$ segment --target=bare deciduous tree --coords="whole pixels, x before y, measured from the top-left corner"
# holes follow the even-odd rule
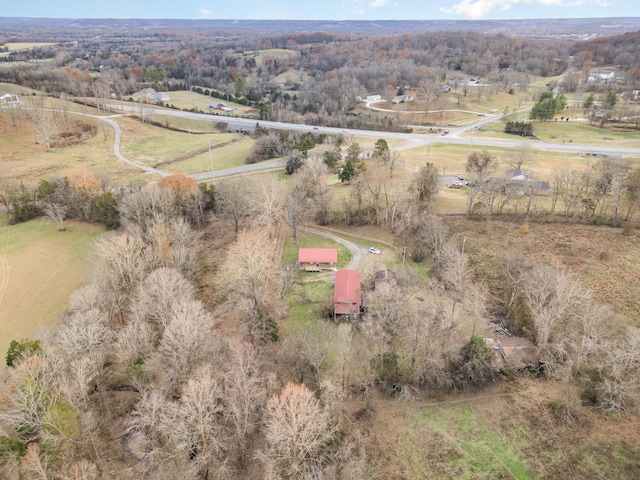
[[[160,336],[168,323],[175,308],[182,299],[192,299],[195,293],[195,288],[178,270],[168,267],[161,267],[151,272],[138,287],[131,302],[131,316],[139,322],[147,322],[154,327],[156,333]]]
[[[272,270],[272,262],[271,258],[273,248],[265,233],[242,231],[235,242],[228,251],[227,258],[220,271],[219,283],[222,290],[235,305],[240,312],[242,325],[245,334],[252,343],[259,343],[268,342],[274,339],[276,334],[276,326],[271,316],[270,295],[266,284]]]
[[[43,212],[46,218],[56,223],[59,231],[65,231],[64,221],[67,215],[67,208],[66,206],[48,201],[43,203]]]
[[[215,209],[222,217],[231,221],[237,237],[243,219],[247,218],[250,212],[250,204],[249,202],[251,193],[248,187],[248,183],[243,179],[234,177],[216,184],[215,195]]]
[[[154,359],[164,370],[164,374],[174,388],[182,383],[189,375],[211,352],[207,347],[212,345],[210,338],[213,334],[215,323],[213,319],[205,309],[201,302],[191,299],[180,299],[175,306],[158,346],[159,356]]]
[[[275,396],[268,401],[265,413],[265,435],[269,446],[266,456],[266,463],[271,465],[277,473],[286,478],[299,478],[310,473],[315,465],[322,463],[322,449],[331,442],[334,431],[333,421],[312,392],[302,385],[288,383],[280,394]]]
[[[195,462],[206,477],[209,472],[223,473],[226,467],[224,454],[231,446],[222,421],[224,414],[224,393],[215,373],[210,365],[206,364],[195,371],[193,376],[188,380],[176,405],[176,420],[167,419],[170,423],[164,426],[171,430],[171,435],[177,448],[177,454],[185,460],[189,459]]]
[[[276,178],[271,176],[259,176],[253,184],[251,191],[252,198],[251,207],[258,223],[266,228],[271,238],[276,234],[277,227],[283,216],[285,209],[285,196],[282,182]]]
[[[468,190],[469,195],[468,198],[467,215],[471,214],[474,206],[478,197],[481,193],[485,183],[496,167],[496,159],[488,152],[484,151],[482,152],[471,152],[467,159],[466,170],[470,184]]]
[[[38,143],[38,135],[46,143],[47,151],[51,151],[51,141],[57,134],[59,130],[59,125],[55,116],[45,108],[42,98],[39,96],[34,105],[28,110],[29,118],[31,119],[32,125],[36,139],[36,143]]]
[[[224,377],[225,381],[224,395],[225,403],[225,416],[233,427],[235,440],[236,440],[241,454],[245,454],[248,444],[248,437],[257,429],[261,412],[267,398],[264,378],[261,371],[261,360],[256,349],[248,343],[233,343],[231,347],[230,363]]]

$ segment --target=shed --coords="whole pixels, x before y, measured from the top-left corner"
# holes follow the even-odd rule
[[[162,92],[156,92],[155,94],[150,97],[153,99],[153,100],[165,102],[170,100],[170,96],[166,93]]]
[[[300,248],[298,255],[298,263],[299,269],[307,271],[318,271],[330,269],[335,269],[337,266],[338,255],[337,248]]]
[[[359,315],[362,301],[360,282],[360,273],[355,270],[344,269],[336,272],[334,291],[334,315]]]
[[[492,364],[496,370],[502,371],[506,368],[510,368],[514,370],[521,370],[527,368],[538,368],[539,364],[539,350],[531,341],[523,337],[507,337],[499,340],[492,338],[485,338],[485,342],[492,352]]]
[[[387,292],[397,285],[397,272],[393,270],[387,269],[383,269],[385,270],[376,271],[374,277],[374,290],[379,293]]]

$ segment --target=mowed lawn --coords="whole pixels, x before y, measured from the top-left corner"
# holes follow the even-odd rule
[[[0,233],[0,373],[5,369],[5,355],[11,340],[36,336],[38,332],[54,325],[62,312],[66,309],[69,295],[82,284],[88,271],[87,254],[94,243],[104,233],[104,228],[100,226],[66,221],[67,232],[58,232],[55,225],[42,219],[36,219],[23,224],[13,225],[6,225],[6,215],[2,215]]]

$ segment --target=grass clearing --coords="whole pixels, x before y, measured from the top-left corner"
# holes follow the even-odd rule
[[[413,424],[400,441],[400,450],[410,479],[445,478],[473,479],[478,478],[512,478],[516,480],[527,480],[533,478],[522,459],[518,450],[522,445],[522,440],[516,442],[494,425],[486,423],[479,419],[470,405],[446,405],[439,407],[431,407],[422,411]],[[438,439],[440,446],[439,453],[448,452],[447,456],[433,459],[433,454],[420,439],[425,436]]]
[[[3,45],[8,48],[8,53],[19,50],[30,49],[53,45],[56,43],[44,42],[10,42]]]
[[[328,279],[322,280],[304,282],[298,295],[290,295],[286,302],[290,305],[287,316],[280,324],[284,330],[288,335],[299,331],[323,318],[325,318],[332,304],[333,294],[333,287]]]
[[[539,140],[548,143],[570,143],[590,145],[636,148],[640,146],[640,130],[617,131],[613,129],[614,124],[610,124],[607,128],[601,128],[584,121],[559,121],[533,123],[534,134]],[[516,136],[504,133],[505,121],[499,121],[487,125],[473,132],[473,136],[484,138],[493,138],[515,140]],[[509,116],[511,121],[527,121],[527,114]]]
[[[244,112],[253,107],[250,107],[219,98],[206,95],[194,91],[181,90],[177,91],[165,92],[170,96],[170,100],[164,104],[172,105],[178,108],[178,109],[189,110],[193,109],[205,112],[209,112],[209,104],[216,102],[224,102],[228,107],[238,109],[233,113],[236,115],[242,115]],[[223,114],[225,112],[216,111],[216,115]],[[204,87],[199,87],[205,90],[211,90]],[[234,118],[230,117],[230,121]]]
[[[11,340],[34,336],[39,331],[50,327],[56,323],[61,313],[66,309],[69,295],[86,280],[87,268],[87,254],[94,243],[104,232],[103,228],[95,225],[73,222],[65,222],[67,228],[66,232],[58,232],[55,225],[42,219],[36,219],[26,223],[0,228],[0,355],[3,359]],[[4,368],[4,360],[0,364],[0,373]]]
[[[124,155],[135,162],[159,168],[173,173],[178,172],[189,174],[210,170],[209,144],[210,144],[214,166],[214,170],[229,168],[244,165],[254,142],[250,137],[236,133],[222,133],[216,132],[205,135],[185,133],[150,125],[143,125],[132,119],[118,119],[119,123],[123,132],[123,143],[121,149]]]
[[[112,127],[96,120],[86,120],[95,124],[97,128],[96,135],[79,143],[64,147],[57,147],[48,152],[43,144],[36,144],[30,123],[26,120],[17,122],[14,128],[7,109],[0,109],[0,133],[4,141],[0,143],[0,181],[22,181],[26,183],[36,183],[41,179],[61,178],[81,168],[90,170],[108,184],[123,184],[146,183],[155,178],[117,160],[113,153],[114,131]]]

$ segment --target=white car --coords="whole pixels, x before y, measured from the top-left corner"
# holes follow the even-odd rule
[[[374,247],[370,247],[369,249],[369,253],[378,255],[379,254],[382,252],[378,249]]]

